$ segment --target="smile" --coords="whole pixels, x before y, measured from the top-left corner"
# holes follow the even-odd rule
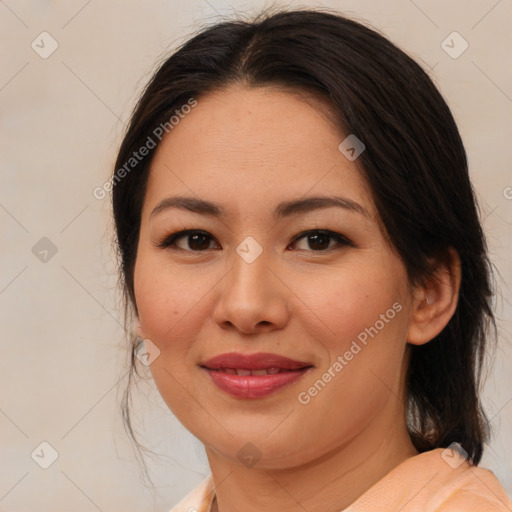
[[[251,375],[255,375],[259,376],[264,375],[274,375],[283,372],[288,372],[293,370],[284,369],[275,367],[271,367],[271,368],[256,370],[245,369],[223,368],[213,371],[220,371],[221,373],[225,373],[233,375],[246,376]]]
[[[213,384],[225,393],[238,398],[264,398],[296,382],[314,366],[310,363],[295,360],[277,354],[265,353],[249,354],[233,353],[227,353],[212,358],[199,365],[202,370],[208,373]]]

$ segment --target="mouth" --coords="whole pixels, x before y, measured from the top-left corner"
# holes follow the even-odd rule
[[[285,372],[295,371],[297,370],[292,370],[275,367],[266,368],[257,370],[253,370],[242,368],[218,368],[220,369],[207,368],[207,369],[218,372],[225,373],[232,375],[246,376],[253,375],[257,376],[268,375],[274,375]]]
[[[296,360],[275,354],[261,353],[249,355],[236,353],[221,354],[198,365],[209,374],[211,380],[219,389],[232,396],[240,398],[262,398],[274,393],[298,380],[314,366],[310,363]]]

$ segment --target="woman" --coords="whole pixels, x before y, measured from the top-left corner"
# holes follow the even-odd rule
[[[449,109],[426,73],[411,59],[377,32],[334,13],[303,10],[265,14],[252,22],[224,22],[200,32],[163,63],[140,98],[120,149],[113,178],[113,207],[127,307],[133,309],[136,333],[145,343],[132,342],[132,370],[142,353],[165,403],[188,430],[204,443],[212,475],[178,504],[172,511],[383,511],[512,510],[512,506],[494,474],[478,467],[489,426],[481,407],[478,386],[489,326],[493,325],[489,261],[467,169],[465,150]]]

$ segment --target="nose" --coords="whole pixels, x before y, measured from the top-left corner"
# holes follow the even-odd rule
[[[236,330],[244,334],[250,334],[270,331],[283,328],[289,320],[289,303],[292,293],[284,283],[285,279],[269,266],[268,258],[262,254],[252,262],[246,261],[235,252],[233,259],[233,266],[216,288],[218,295],[213,314],[215,322],[224,330]]]

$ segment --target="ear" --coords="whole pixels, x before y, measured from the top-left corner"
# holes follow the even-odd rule
[[[431,261],[435,268],[434,275],[421,285],[414,287],[411,318],[407,339],[409,343],[416,345],[425,344],[439,334],[446,326],[456,310],[461,279],[461,271],[460,258],[455,249],[449,247],[442,256],[436,258]]]
[[[136,333],[139,338],[143,339],[143,340],[147,338],[147,337],[144,332],[144,330],[141,324],[140,319],[136,316],[133,321],[133,329]]]

